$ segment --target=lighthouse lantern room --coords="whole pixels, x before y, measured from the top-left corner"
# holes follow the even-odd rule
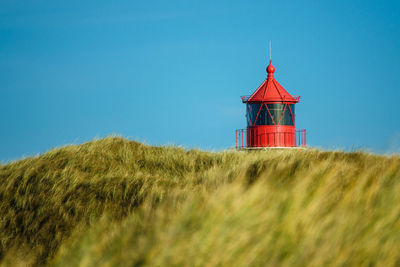
[[[251,96],[241,96],[242,102],[246,104],[246,110],[247,128],[236,130],[235,134],[236,144],[236,148],[246,148],[250,149],[263,148],[285,148],[302,147],[306,146],[306,129],[296,129],[296,120],[295,105],[299,102],[300,96],[292,96],[275,80],[274,75],[275,70],[271,60],[266,70],[268,74],[267,78]]]

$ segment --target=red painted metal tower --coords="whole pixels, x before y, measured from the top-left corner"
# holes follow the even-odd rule
[[[299,102],[300,96],[292,96],[275,80],[274,75],[275,69],[271,61],[267,68],[268,77],[251,96],[241,96],[242,102],[246,104],[247,129],[236,130],[235,135],[237,148],[254,148],[281,147],[285,148],[292,147],[306,146],[306,129],[296,129],[296,120],[295,105]]]

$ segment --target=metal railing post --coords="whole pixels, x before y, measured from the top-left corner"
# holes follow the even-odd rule
[[[304,146],[308,145],[306,143],[306,129],[304,129]]]
[[[249,131],[246,127],[246,147],[248,147],[251,143],[251,135],[249,135]]]
[[[242,148],[241,139],[242,134],[242,130],[240,128],[239,133],[239,139],[238,144],[239,142],[239,147]]]
[[[235,147],[238,148],[237,139],[237,130],[235,130]]]
[[[300,130],[301,136],[301,146],[304,147],[304,129],[302,129]]]
[[[242,131],[242,149],[244,147],[243,144],[244,144],[243,141],[243,128]]]
[[[302,142],[301,144],[301,139],[300,130],[298,133],[299,142],[299,146],[301,146]]]
[[[242,131],[240,129],[239,131],[239,142],[238,140],[239,144],[240,149],[242,147],[241,140]]]

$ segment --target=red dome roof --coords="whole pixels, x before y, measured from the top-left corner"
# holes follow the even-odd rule
[[[275,72],[275,68],[270,60],[269,66],[267,67],[268,77],[259,87],[248,99],[244,99],[244,102],[278,102],[293,103],[297,103],[300,97],[294,97],[287,92],[275,79],[273,73]]]

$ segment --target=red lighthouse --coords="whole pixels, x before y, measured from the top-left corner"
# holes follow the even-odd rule
[[[280,147],[284,148],[293,147],[306,146],[306,129],[296,129],[296,120],[295,105],[299,102],[300,96],[292,96],[275,80],[274,75],[275,69],[271,61],[267,68],[268,77],[251,96],[241,96],[242,102],[246,104],[247,130],[240,129],[235,132],[237,148],[257,148]]]

